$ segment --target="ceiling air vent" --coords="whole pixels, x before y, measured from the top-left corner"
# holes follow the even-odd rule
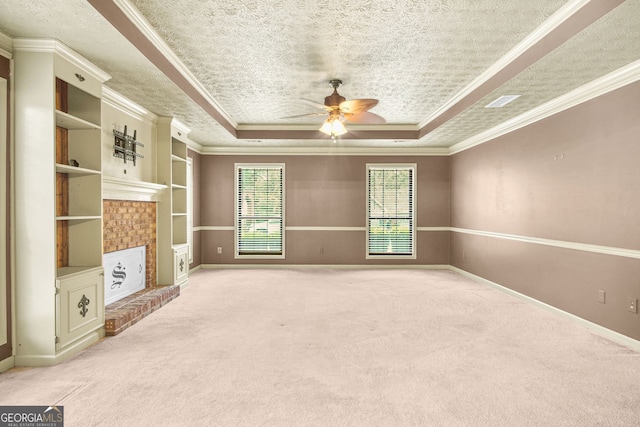
[[[520,96],[521,95],[503,95],[498,98],[492,102],[485,106],[485,108],[499,108],[503,107],[514,100]]]

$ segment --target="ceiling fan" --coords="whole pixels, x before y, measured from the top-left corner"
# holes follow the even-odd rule
[[[329,81],[334,90],[332,94],[326,97],[323,104],[303,99],[303,101],[323,110],[323,113],[314,113],[288,117],[289,118],[310,116],[329,115],[319,130],[333,138],[337,136],[344,135],[347,131],[343,123],[345,120],[357,124],[381,124],[386,122],[384,118],[368,111],[370,109],[377,105],[378,100],[374,99],[359,99],[347,100],[337,92],[337,88],[342,85],[342,81],[338,79],[333,79]]]

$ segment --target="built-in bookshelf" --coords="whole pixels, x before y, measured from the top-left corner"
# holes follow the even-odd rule
[[[158,123],[157,141],[158,173],[158,183],[167,185],[169,192],[161,199],[158,211],[158,280],[160,284],[185,284],[188,278],[187,212],[187,136],[190,130],[174,118],[159,118]]]
[[[61,361],[100,339],[104,334],[104,320],[102,250],[102,209],[101,104],[102,84],[110,77],[57,40],[15,39],[14,44],[14,81],[16,93],[20,94],[15,100],[15,173],[19,179],[15,180],[16,204],[22,215],[15,220],[17,253],[29,254],[16,260],[16,365],[50,365]]]
[[[68,274],[93,269],[102,265],[102,206],[101,187],[102,183],[101,164],[101,152],[100,99],[69,84],[60,78],[56,78],[56,146],[56,217],[57,277],[62,278]]]

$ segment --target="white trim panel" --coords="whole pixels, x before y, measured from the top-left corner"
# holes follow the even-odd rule
[[[555,247],[601,254],[640,259],[640,250],[629,249],[582,243],[556,240],[509,234],[452,227],[449,229],[454,232],[503,239],[528,243]]]
[[[285,226],[285,231],[334,231],[338,232],[357,231],[363,232],[366,231],[366,226],[289,226]],[[194,227],[194,231],[233,231],[235,230],[234,226],[200,226]],[[452,231],[451,227],[416,227],[416,231],[422,232]]]
[[[419,232],[432,232],[447,231],[451,231],[451,227],[416,227],[416,230]]]
[[[640,259],[640,250],[622,248],[590,244],[533,237],[519,235],[452,227],[416,227],[417,232],[436,232],[447,231],[503,239],[574,250],[629,258]],[[325,226],[287,226],[284,231],[322,231],[326,232],[331,231],[342,232],[353,231],[366,232],[366,227],[347,227]],[[234,226],[201,226],[194,227],[194,231],[235,231]]]
[[[194,231],[235,231],[235,226],[196,226],[195,228],[194,226]]]
[[[287,231],[310,231],[333,232],[337,232],[360,231],[358,232],[366,231],[366,227],[347,227],[325,226],[288,226],[284,228]]]
[[[164,190],[168,188],[167,185],[139,181],[125,180],[113,177],[103,176],[103,183],[102,200],[121,200],[144,201],[159,201]]]

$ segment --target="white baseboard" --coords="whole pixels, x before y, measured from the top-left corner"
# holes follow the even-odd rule
[[[190,275],[198,271],[202,268],[202,264],[199,265],[189,270],[189,275]]]
[[[364,270],[369,269],[411,269],[434,270],[443,270],[450,269],[450,265],[435,265],[401,264],[393,265],[387,264],[355,265],[333,264],[201,264],[201,269],[297,269],[301,270],[316,269],[338,269],[347,270],[360,269]]]
[[[180,286],[180,290],[182,291],[187,288],[189,287],[190,283],[187,277],[187,280],[182,281],[179,285]]]
[[[567,318],[587,329],[595,333],[634,350],[640,352],[640,341],[634,339],[592,322],[545,303],[481,277],[468,272],[459,268],[449,265],[449,269],[456,272],[477,282],[491,287],[523,300],[529,303],[553,313]]]
[[[83,350],[100,341],[105,335],[104,328],[101,328],[86,335],[86,336],[61,350],[54,355],[15,355],[15,366],[26,366],[35,367],[56,365],[65,361],[77,355]]]
[[[1,361],[0,362],[0,373],[4,372],[14,367],[15,363],[14,356],[11,356]]]

